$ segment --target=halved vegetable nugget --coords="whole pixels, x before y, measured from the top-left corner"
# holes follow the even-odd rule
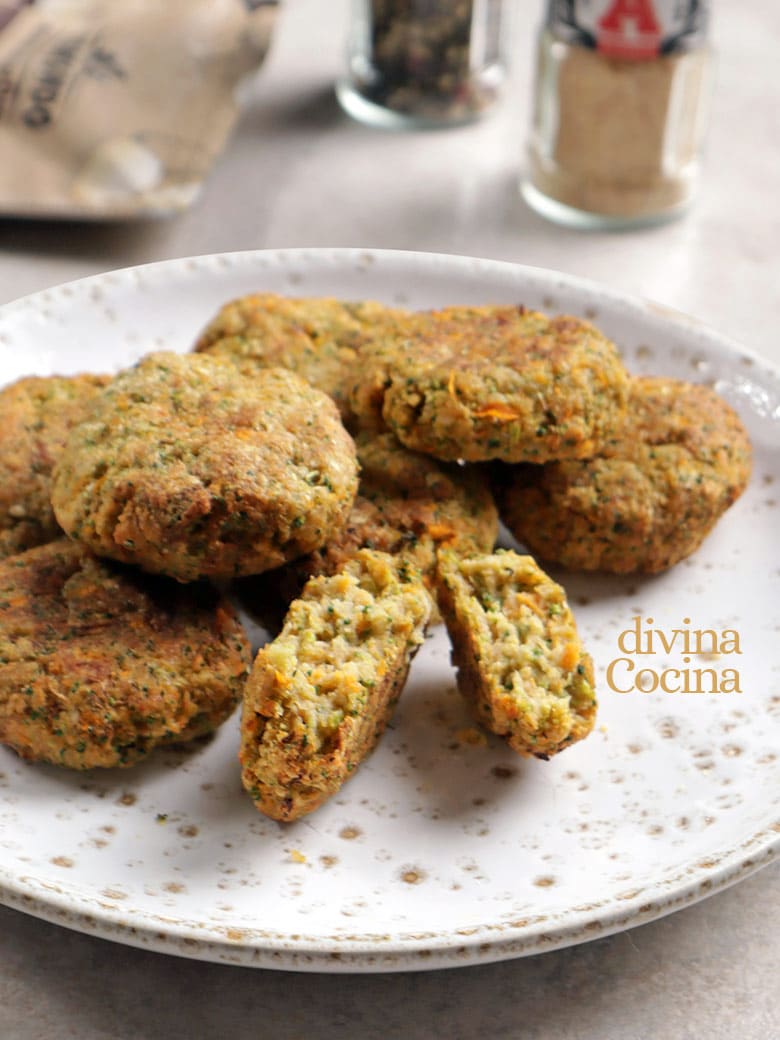
[[[291,606],[280,636],[259,651],[246,688],[242,717],[241,763],[243,785],[260,811],[279,821],[292,821],[316,809],[339,788],[374,747],[385,728],[406,679],[410,663],[422,641],[433,604],[416,571],[386,554],[363,549],[336,576],[312,578]]]
[[[493,554],[461,558],[450,550],[441,550],[438,561],[437,590],[439,605],[450,636],[459,689],[471,706],[477,718],[487,729],[507,739],[508,745],[523,756],[546,759],[589,734],[595,722],[596,708],[592,659],[583,649],[563,588],[546,575],[529,556],[501,550]]]

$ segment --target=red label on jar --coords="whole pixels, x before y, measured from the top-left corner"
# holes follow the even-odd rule
[[[651,0],[615,0],[597,23],[596,44],[599,51],[612,56],[637,59],[653,57],[659,53],[662,38],[661,27]]]
[[[702,44],[706,25],[708,3],[698,0],[551,0],[548,10],[547,25],[554,35],[564,40],[596,49],[608,56],[631,60],[649,60],[659,55],[693,48]]]

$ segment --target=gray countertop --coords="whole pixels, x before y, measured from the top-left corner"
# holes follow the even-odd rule
[[[260,73],[237,131],[195,208],[172,221],[108,226],[0,221],[0,302],[83,275],[167,257],[258,247],[341,245],[440,251],[519,261],[593,278],[693,315],[780,364],[778,271],[780,267],[780,76],[780,8],[768,0],[716,5],[714,27],[718,66],[705,174],[696,208],[679,222],[633,234],[585,234],[550,226],[526,209],[515,190],[528,116],[532,38],[541,4],[522,5],[511,85],[501,109],[480,124],[444,133],[383,133],[364,128],[344,117],[333,100],[332,83],[342,67],[346,1],[286,0],[268,61]],[[779,1037],[780,870],[774,865],[704,902],[644,926],[578,947],[499,964],[427,973],[366,976],[298,975],[207,964],[125,947],[62,929],[8,909],[0,909],[0,1037],[17,1040],[268,1036],[282,1040],[318,1037],[554,1037],[558,1040],[690,1040]]]
[[[307,1037],[424,1040],[437,1036],[460,1040],[473,1037],[575,1040],[768,1040],[778,1035],[778,932],[780,928],[780,869],[775,865],[702,903],[636,929],[565,950],[492,965],[416,974],[364,975],[305,975],[199,963],[117,945],[61,929],[8,910],[0,910],[0,1036],[15,1040],[114,1040],[118,1038],[212,1038],[300,1040]]]

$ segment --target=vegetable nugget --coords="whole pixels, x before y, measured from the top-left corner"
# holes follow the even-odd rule
[[[12,555],[60,537],[62,533],[52,511],[50,502],[52,469],[63,448],[69,431],[83,416],[88,403],[109,381],[109,376],[79,375],[75,376],[26,377],[0,389],[0,557]]]
[[[133,765],[158,745],[187,740],[209,732],[229,716],[240,698],[252,658],[249,644],[231,606],[206,585],[184,588],[177,583],[97,559],[78,544],[62,539],[0,561],[0,740],[26,759],[43,761],[76,769]]]
[[[283,367],[298,373],[314,386],[333,397],[345,419],[350,417],[347,395],[364,340],[379,334],[384,327],[404,318],[407,313],[371,301],[351,303],[329,298],[286,298],[270,292],[242,297],[224,305],[198,338],[194,349],[230,359],[248,376],[267,366]]]
[[[522,755],[545,759],[588,735],[594,726],[596,710],[592,659],[583,649],[563,588],[546,575],[530,557],[500,550],[494,554],[461,559],[449,549],[439,553],[437,588],[439,605],[450,636],[459,689],[470,704],[478,721],[491,731],[506,738],[509,746]]]
[[[535,554],[573,569],[657,573],[693,553],[719,518],[745,489],[751,472],[751,448],[748,436],[736,413],[709,387],[662,378],[644,377],[631,380],[630,414],[622,431],[589,460],[556,462],[538,467],[507,468],[498,474],[496,485],[503,521]]]
[[[609,438],[624,415],[628,378],[615,346],[589,323],[572,317],[549,317],[520,307],[454,307],[417,315],[398,332],[364,349],[361,368],[351,391],[351,405],[363,428],[376,428],[382,420],[405,446],[446,460],[532,462],[590,456]]]
[[[244,786],[260,811],[279,821],[291,821],[314,810],[339,789],[375,745],[384,730],[405,681],[411,660],[422,642],[432,603],[418,576],[409,567],[385,554],[363,550],[337,575],[313,578],[290,608],[281,634],[258,652],[245,693],[242,718],[241,765]]]
[[[324,544],[345,522],[357,489],[357,465],[354,444],[342,425],[333,401],[294,373],[278,368],[261,371],[251,380],[242,377],[229,362],[206,355],[159,353],[146,356],[133,368],[121,373],[93,403],[87,419],[73,429],[55,469],[51,499],[56,516],[66,533],[100,554],[184,581],[259,573]]]

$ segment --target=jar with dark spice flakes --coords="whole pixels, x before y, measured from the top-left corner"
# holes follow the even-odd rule
[[[341,106],[354,118],[372,125],[388,127],[429,127],[467,123],[479,117],[497,99],[505,77],[504,47],[507,35],[507,3],[503,0],[353,0],[347,73],[336,87]]]
[[[544,217],[572,226],[600,228],[627,227],[659,222],[681,214],[693,198],[698,178],[706,110],[709,94],[710,52],[706,43],[707,3],[696,0],[551,0],[539,41],[533,122],[528,149],[528,169],[521,186],[526,201]]]

